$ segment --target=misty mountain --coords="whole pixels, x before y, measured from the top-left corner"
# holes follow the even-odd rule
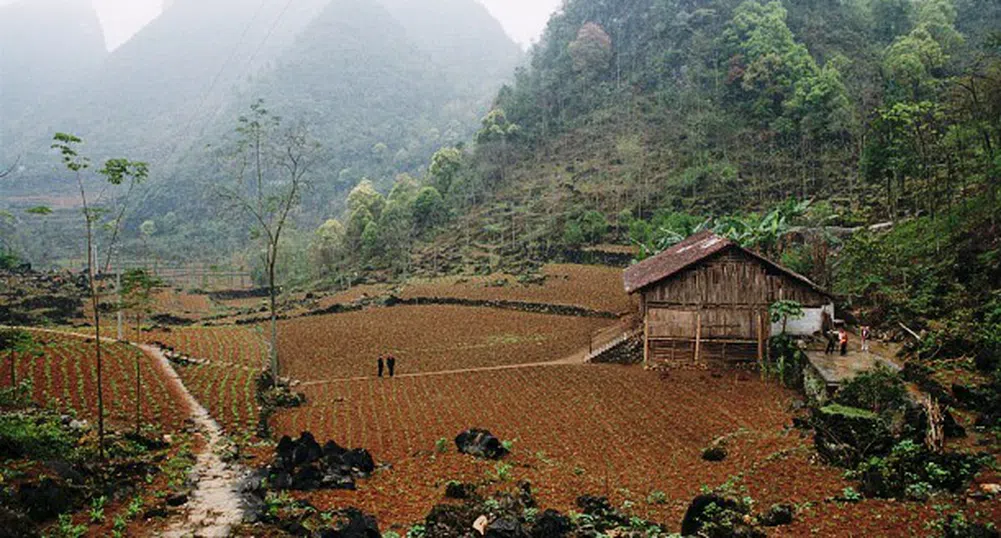
[[[333,0],[299,34],[292,45],[233,95],[230,103],[205,129],[209,142],[217,142],[235,127],[235,120],[258,98],[264,99],[267,107],[288,119],[306,123],[323,148],[316,194],[306,203],[315,218],[324,218],[336,209],[342,194],[365,176],[386,187],[399,172],[419,173],[437,148],[467,139],[489,106],[494,92],[520,59],[520,49],[506,36],[499,24],[475,0],[451,0],[443,4],[435,0]],[[206,189],[197,181],[215,175],[211,152],[188,152],[171,180],[158,185],[142,215],[152,218],[170,211],[198,218],[197,200],[204,200]]]
[[[12,117],[38,113],[39,106],[46,98],[60,91],[71,81],[93,71],[107,56],[102,30],[96,13],[88,0],[21,0],[0,5],[0,124],[7,123]]]

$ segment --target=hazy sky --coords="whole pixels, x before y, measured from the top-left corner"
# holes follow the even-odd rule
[[[504,26],[508,34],[516,41],[525,46],[538,39],[545,27],[550,15],[560,7],[562,0],[479,0]]]
[[[549,17],[561,4],[563,0],[478,0],[501,22],[510,36],[516,41],[525,46],[538,39]],[[97,10],[105,32],[108,48],[113,49],[122,44],[147,23],[159,14],[163,0],[92,0]]]

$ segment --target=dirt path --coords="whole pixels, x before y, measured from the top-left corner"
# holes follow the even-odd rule
[[[222,430],[208,412],[189,392],[169,362],[159,349],[152,346],[140,345],[141,349],[156,361],[164,376],[169,382],[177,385],[192,411],[192,418],[198,430],[197,435],[205,439],[204,447],[197,455],[191,478],[195,485],[195,490],[191,495],[182,515],[168,520],[167,530],[159,535],[165,538],[197,537],[202,538],[228,537],[231,528],[243,521],[244,507],[237,487],[242,477],[242,470],[223,462],[219,454],[227,443]]]
[[[166,529],[156,535],[165,538],[221,538],[229,536],[231,528],[242,521],[245,510],[238,488],[244,472],[237,467],[223,462],[219,455],[228,443],[221,428],[204,407],[192,396],[171,364],[159,349],[153,346],[127,343],[141,350],[151,358],[165,380],[177,390],[187,405],[197,430],[196,435],[203,439],[202,449],[196,456],[196,464],[190,476],[195,488],[181,514],[173,516],[166,521]],[[93,340],[94,335],[26,327],[24,329],[46,333],[58,334]],[[113,343],[119,341],[102,336],[102,341]]]
[[[397,374],[395,378],[415,378],[495,371],[528,368],[574,365],[583,365],[587,363],[588,349],[584,348],[568,356],[558,360],[550,361],[483,367],[426,372]],[[351,381],[360,381],[378,379],[378,376],[359,376],[352,377],[302,382],[296,387],[305,387]]]

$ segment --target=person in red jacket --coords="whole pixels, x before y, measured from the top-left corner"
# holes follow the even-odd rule
[[[840,352],[841,356],[845,356],[847,354],[848,338],[848,334],[846,329],[843,327],[839,330],[839,334]]]

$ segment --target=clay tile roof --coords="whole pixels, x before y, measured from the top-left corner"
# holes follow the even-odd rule
[[[708,231],[704,231],[694,235],[658,254],[626,269],[624,273],[624,283],[626,292],[631,294],[674,275],[683,270],[732,246],[740,249],[752,257],[757,259],[774,270],[788,275],[824,295],[830,296],[830,294],[805,277],[778,264],[752,251],[744,249],[732,241]]]
[[[728,239],[716,235],[710,231],[704,231],[689,237],[657,255],[636,264],[625,270],[624,275],[625,289],[627,293],[633,293],[639,290],[673,275],[695,263],[696,263],[735,244]]]

